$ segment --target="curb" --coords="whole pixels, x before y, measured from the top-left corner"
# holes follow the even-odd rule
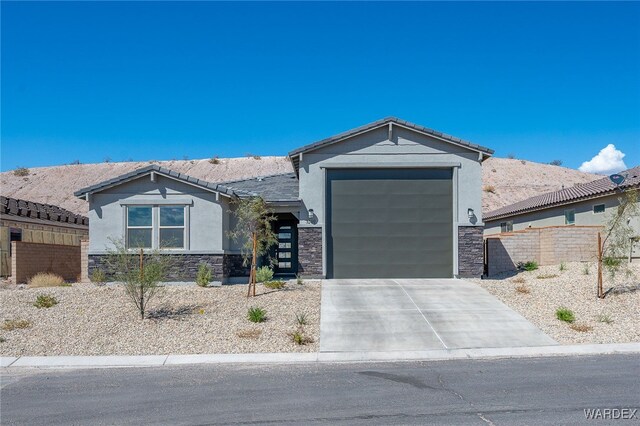
[[[558,356],[573,356],[640,353],[640,343],[623,343],[619,344],[597,344],[581,345],[526,347],[432,350],[422,351],[362,352],[277,353],[217,354],[171,355],[117,356],[42,356],[0,357],[0,368],[106,368],[129,367],[155,367],[175,365],[220,364],[274,364],[332,362],[385,362],[408,361],[435,361],[467,359],[524,358]]]

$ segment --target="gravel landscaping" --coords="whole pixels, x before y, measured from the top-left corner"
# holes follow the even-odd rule
[[[10,285],[0,289],[1,320],[0,325],[0,354],[4,356],[39,355],[133,355],[166,354],[284,352],[313,352],[318,351],[321,281],[306,281],[300,286],[294,280],[288,282],[284,289],[271,290],[258,283],[256,297],[246,298],[247,285],[232,285],[204,288],[193,285],[165,287],[150,305],[149,319],[141,320],[121,285],[97,286],[93,284],[74,284],[69,287],[22,289]],[[305,313],[304,336],[312,340],[304,345],[295,344],[291,335],[299,326],[295,316],[300,313]],[[249,322],[247,312],[250,307],[259,307],[266,311],[267,321],[260,323]],[[39,295],[52,295],[59,302],[50,308],[39,308],[33,305]]]
[[[504,275],[483,280],[477,279],[470,280],[484,288],[503,302],[526,318],[555,340],[562,344],[613,343],[640,342],[640,262],[632,266],[636,273],[635,277],[627,278],[621,276],[619,281],[627,283],[626,291],[618,293],[610,293],[603,299],[597,299],[596,294],[597,266],[593,263],[567,263],[563,271],[559,265],[541,267],[537,270],[520,272],[516,275]],[[556,310],[562,307],[574,312],[575,320],[572,324],[556,319]],[[605,273],[604,287],[606,291],[609,287]]]

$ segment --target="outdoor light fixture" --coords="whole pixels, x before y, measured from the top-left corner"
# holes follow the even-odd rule
[[[475,216],[474,211],[472,208],[468,208],[468,217],[471,219]]]
[[[314,209],[309,209],[308,212],[309,220],[312,221],[315,217]]]

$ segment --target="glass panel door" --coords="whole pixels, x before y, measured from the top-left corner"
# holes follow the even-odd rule
[[[276,232],[278,241],[276,247],[275,253],[276,257],[275,261],[275,274],[296,274],[297,262],[295,235],[296,228],[292,222],[283,222],[285,221],[276,223]]]

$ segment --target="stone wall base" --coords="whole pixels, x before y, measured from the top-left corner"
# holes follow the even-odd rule
[[[480,277],[483,273],[484,267],[483,226],[458,226],[458,277],[465,278]]]
[[[323,278],[323,264],[322,227],[298,227],[298,272],[300,276],[307,278]]]

